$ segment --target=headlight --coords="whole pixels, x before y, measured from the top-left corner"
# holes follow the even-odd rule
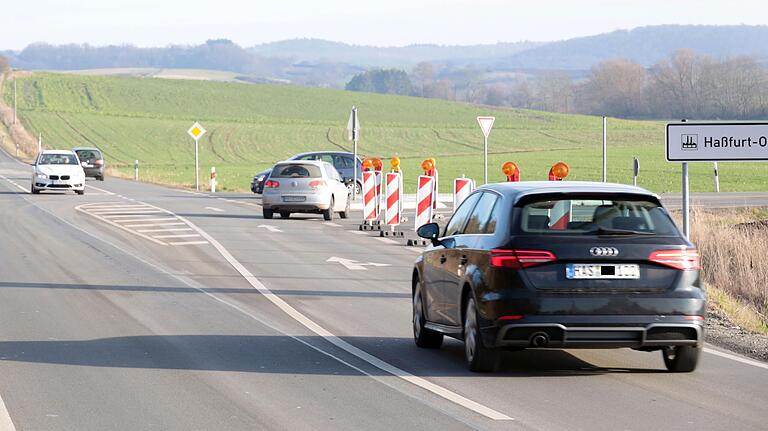
[[[48,179],[48,175],[41,173],[37,173],[36,175],[38,179]]]

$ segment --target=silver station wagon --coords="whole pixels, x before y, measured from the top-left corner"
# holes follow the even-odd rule
[[[288,218],[293,213],[313,213],[322,214],[325,220],[333,220],[334,213],[338,212],[341,218],[348,218],[350,210],[350,201],[349,190],[342,180],[340,174],[331,164],[321,161],[286,161],[276,164],[264,186],[264,191],[262,197],[263,215],[265,219],[271,219],[275,213],[279,213],[282,218]]]

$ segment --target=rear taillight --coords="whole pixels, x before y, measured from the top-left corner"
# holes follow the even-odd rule
[[[327,185],[325,181],[323,180],[314,180],[309,182],[309,187],[312,188],[321,188],[326,186]]]
[[[100,166],[104,164],[104,161],[102,160],[97,160],[93,163],[95,163],[95,165],[99,165]]]
[[[265,188],[278,188],[280,184],[279,183],[278,181],[272,180],[267,180],[264,185]]]
[[[658,250],[651,253],[648,260],[652,262],[680,270],[700,270],[700,257],[698,251],[695,249],[684,249],[682,250]]]
[[[494,267],[504,267],[516,269],[526,268],[550,262],[556,261],[556,257],[552,252],[540,250],[497,250],[491,250],[491,265]]]

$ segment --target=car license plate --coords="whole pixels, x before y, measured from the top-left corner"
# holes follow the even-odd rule
[[[55,185],[62,185],[66,184],[66,181],[62,180],[52,180],[52,183]]]
[[[566,279],[640,279],[639,265],[635,264],[566,264]]]
[[[304,196],[283,196],[282,198],[284,202],[302,202],[306,201],[306,197]]]

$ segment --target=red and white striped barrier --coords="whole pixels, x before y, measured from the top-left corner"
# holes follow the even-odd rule
[[[436,180],[430,176],[418,176],[417,203],[415,222],[415,230],[416,230],[423,225],[431,222],[433,217],[433,203],[435,191],[434,185]]]
[[[378,170],[374,170],[375,184],[375,188],[376,196],[375,200],[376,206],[376,211],[377,217],[381,212],[381,198],[383,194],[382,175],[382,171]]]
[[[385,220],[386,224],[393,227],[399,225],[401,218],[401,175],[397,172],[391,172],[386,174],[386,197]]]
[[[553,230],[566,230],[570,221],[572,208],[572,202],[569,200],[558,200],[550,211],[549,218],[550,219],[549,228]]]
[[[457,178],[454,180],[453,199],[453,211],[455,212],[458,207],[469,195],[473,191],[475,187],[474,180],[467,178]]]
[[[378,206],[376,203],[378,196],[375,189],[375,185],[376,185],[374,172],[370,171],[363,171],[363,186],[362,190],[364,203],[363,208],[363,215],[364,223],[378,219]]]

